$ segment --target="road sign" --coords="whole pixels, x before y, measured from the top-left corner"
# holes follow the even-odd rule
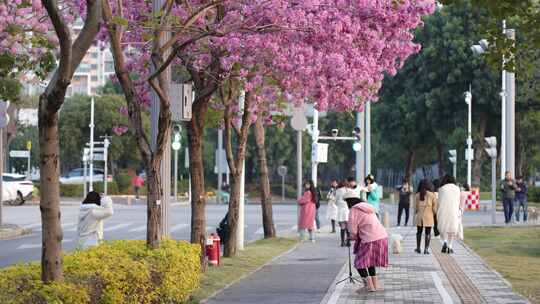
[[[225,149],[216,150],[218,149],[215,150],[215,170],[216,175],[218,171],[218,166],[217,162],[219,158],[221,162],[220,165],[220,172],[225,173],[229,173],[229,168]],[[220,159],[218,156],[218,151],[220,151]]]
[[[30,151],[31,151],[32,147],[32,142],[31,141],[27,141],[26,146],[27,150]]]
[[[30,154],[29,155],[29,151],[25,150],[13,150],[8,154],[13,158],[28,158]]]
[[[93,150],[95,152],[104,152],[106,149],[103,147],[94,147]]]
[[[93,160],[96,161],[105,161],[105,157],[103,153],[94,153],[94,155]]]
[[[281,176],[285,176],[287,173],[287,167],[283,165],[282,165],[277,168],[278,175],[279,174]]]
[[[316,163],[326,163],[327,161],[328,148],[328,144],[324,143],[314,143],[312,147],[312,156]]]
[[[293,115],[291,121],[291,125],[295,130],[299,131],[304,130],[307,126],[307,119],[304,113],[304,108],[305,107],[301,106],[299,107],[295,107],[293,111]]]

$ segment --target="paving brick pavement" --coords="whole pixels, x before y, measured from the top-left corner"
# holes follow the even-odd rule
[[[440,250],[440,241],[432,238],[432,250],[437,251],[429,255],[417,254],[413,251],[416,246],[415,227],[405,227],[400,229],[394,228],[389,230],[389,234],[398,233],[405,237],[403,241],[403,253],[398,255],[389,253],[390,267],[383,269],[378,269],[378,275],[382,282],[384,290],[372,293],[357,294],[356,291],[361,285],[347,283],[333,288],[322,303],[326,304],[371,303],[375,304],[390,303],[508,303],[529,303],[526,299],[513,292],[509,283],[502,278],[499,274],[484,263],[482,259],[467,247],[460,243],[455,244],[455,253],[451,255],[441,255]],[[338,278],[346,277],[347,273],[342,270]]]

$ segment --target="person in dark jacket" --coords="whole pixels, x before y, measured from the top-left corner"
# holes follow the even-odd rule
[[[412,189],[407,179],[404,179],[402,185],[398,188],[399,192],[398,216],[397,221],[397,226],[400,226],[401,219],[403,212],[404,210],[405,212],[405,221],[404,226],[407,226],[409,218],[410,210],[410,198],[412,191]]]
[[[514,200],[515,208],[514,206],[515,214],[515,218],[517,222],[519,222],[520,214],[520,209],[523,208],[523,222],[527,222],[528,216],[528,210],[527,195],[528,189],[526,184],[521,176],[518,176],[516,182],[515,202]]]
[[[515,192],[517,188],[515,183],[512,177],[512,173],[506,170],[505,175],[505,179],[501,183],[500,187],[502,194],[503,206],[505,218],[505,224],[510,224],[512,219],[513,211],[513,206],[515,198]]]

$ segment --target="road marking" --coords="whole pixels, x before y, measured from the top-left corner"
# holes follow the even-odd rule
[[[42,223],[41,225],[41,222],[37,223],[36,223],[28,225],[22,226],[27,229],[31,229],[41,227]]]
[[[146,224],[141,225],[140,227],[134,228],[128,231],[131,232],[140,232],[145,231],[147,227]]]
[[[65,228],[73,226],[75,226],[78,224],[75,222],[69,222],[65,223],[62,223],[61,225],[63,230],[65,230]],[[41,223],[38,225],[40,226],[33,230],[38,231],[42,231],[42,228]]]
[[[133,223],[122,223],[120,224],[115,225],[104,229],[105,232],[109,232],[111,231],[118,230],[131,225]]]
[[[170,232],[174,232],[178,230],[180,230],[184,228],[190,226],[187,224],[178,224],[170,228]]]
[[[31,244],[22,244],[15,249],[19,250],[30,249],[41,248],[42,246],[42,244],[40,243],[33,243]],[[71,239],[65,239],[61,242],[63,243],[67,243],[72,242],[75,240]]]
[[[442,299],[444,304],[453,304],[453,300],[452,299],[444,287],[442,283],[441,279],[437,273],[435,272],[430,272],[436,287]]]

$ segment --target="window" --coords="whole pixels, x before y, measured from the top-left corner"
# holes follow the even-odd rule
[[[114,65],[113,61],[106,61],[105,64],[105,71],[106,73],[110,73],[114,72]]]
[[[98,77],[96,76],[91,76],[91,81],[93,82],[97,82],[98,81]]]
[[[3,177],[3,181],[9,182],[12,181],[23,181],[25,180],[25,176],[20,177],[8,176],[4,175]]]
[[[98,66],[97,64],[91,64],[91,69],[93,70],[97,70]]]
[[[93,52],[92,54],[91,52],[91,57],[94,58],[98,58],[99,54],[97,52]]]

